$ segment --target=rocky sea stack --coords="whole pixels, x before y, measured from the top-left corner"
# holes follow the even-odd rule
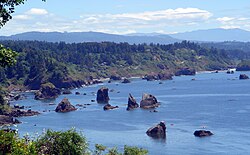
[[[129,110],[127,111],[132,110],[139,107],[139,106],[136,101],[131,94],[129,94],[128,101],[128,105],[127,110]]]
[[[198,137],[204,137],[213,135],[214,134],[210,131],[202,130],[196,130],[194,133],[195,136]]]
[[[61,93],[60,89],[56,88],[52,83],[44,83],[46,84],[42,84],[40,88],[40,90],[35,93],[35,98],[36,100],[47,99],[52,99],[58,97],[58,95],[62,94]]]
[[[100,88],[97,92],[97,99],[96,97],[97,103],[108,103],[109,101],[109,94],[108,96],[109,89],[105,87]]]
[[[249,79],[249,77],[245,74],[240,74],[239,79],[242,80]]]
[[[146,134],[151,137],[156,138],[164,138],[162,139],[166,138],[166,126],[164,121],[161,121],[160,123],[155,126],[152,127],[147,130]]]
[[[67,98],[64,98],[58,105],[55,110],[57,112],[68,112],[77,110],[69,101]]]
[[[140,104],[140,108],[146,109],[155,108],[159,106],[159,104],[155,96],[154,96],[150,94],[143,94],[142,100],[141,100]]]

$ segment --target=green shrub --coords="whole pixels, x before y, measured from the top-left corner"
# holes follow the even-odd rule
[[[69,155],[82,155],[88,154],[88,145],[86,141],[85,137],[84,137],[73,129],[63,132],[61,131],[57,131],[47,130],[47,132],[45,134],[38,138],[36,145],[37,148],[39,153],[44,154],[50,154]]]

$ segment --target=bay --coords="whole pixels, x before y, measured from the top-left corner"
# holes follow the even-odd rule
[[[141,147],[149,150],[149,154],[155,155],[174,154],[250,154],[250,118],[250,80],[239,80],[239,75],[243,73],[250,76],[250,72],[235,72],[235,74],[226,74],[225,72],[215,73],[207,73],[199,73],[194,76],[188,76],[174,77],[174,80],[164,81],[162,85],[157,81],[146,81],[139,79],[132,79],[132,82],[128,84],[123,84],[119,82],[106,83],[72,90],[72,94],[68,95],[60,95],[56,100],[36,101],[32,93],[25,93],[27,99],[11,103],[30,107],[43,113],[37,116],[19,118],[24,123],[17,125],[21,137],[26,133],[32,135],[41,134],[45,129],[62,130],[66,130],[75,127],[78,131],[82,131],[89,143],[92,149],[96,143],[105,145],[109,147],[116,147],[121,151],[124,145],[135,146]],[[155,96],[161,104],[156,113],[145,110],[139,108],[132,111],[126,111],[128,96],[130,92],[139,103],[143,93],[149,93]],[[103,86],[107,87],[115,91],[109,93],[111,105],[119,106],[119,109],[108,111],[103,111],[103,105],[90,101],[96,99],[96,91]],[[152,139],[146,135],[147,129],[161,121],[165,121],[167,126],[167,136],[166,140]],[[66,96],[73,105],[80,104],[92,104],[84,108],[80,108],[76,111],[67,113],[57,113],[53,111],[57,104]],[[198,129],[204,129],[213,131],[214,135],[210,137],[200,138],[194,137],[193,132]],[[74,95],[77,90],[81,95]],[[48,105],[55,102],[56,105]],[[82,95],[84,93],[88,95]]]

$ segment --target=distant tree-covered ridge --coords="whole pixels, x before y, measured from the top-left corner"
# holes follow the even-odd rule
[[[184,41],[180,43],[176,43],[167,45],[153,44],[135,44],[106,42],[98,43],[94,42],[84,43],[77,43],[67,44],[63,42],[55,43],[36,41],[1,41],[0,44],[1,44],[18,52],[17,62],[15,66],[0,70],[0,81],[8,86],[9,84],[20,85],[24,85],[31,89],[38,89],[42,83],[49,82],[53,83],[57,87],[62,87],[73,86],[65,84],[68,82],[76,82],[75,85],[89,79],[98,78],[106,78],[112,75],[128,76],[138,76],[155,73],[164,72],[174,72],[176,69],[188,67],[198,70],[216,70],[225,69],[230,66],[235,65],[224,50],[219,50],[215,48],[206,48],[192,42]]]

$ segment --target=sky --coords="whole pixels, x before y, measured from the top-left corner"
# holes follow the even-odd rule
[[[222,28],[227,29],[234,28],[238,28],[250,31],[250,0],[70,0],[46,0],[46,2],[42,2],[42,0],[28,0],[22,5],[17,7],[13,15],[13,19],[7,23],[4,27],[0,29],[0,35],[11,35],[24,32],[35,31],[50,32],[54,31],[63,32],[83,32],[92,31],[116,34],[143,33],[159,33],[170,34],[205,29]]]

